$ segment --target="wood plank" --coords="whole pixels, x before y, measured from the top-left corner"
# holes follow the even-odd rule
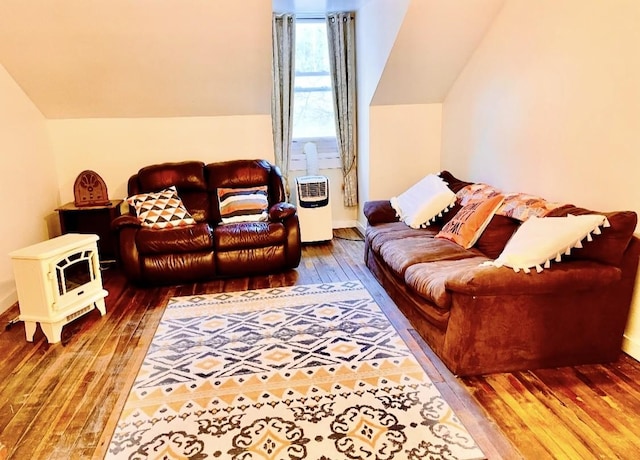
[[[616,363],[462,378],[455,377],[420,338],[365,266],[363,237],[356,229],[335,229],[332,242],[303,245],[302,262],[297,269],[275,274],[160,287],[141,288],[128,284],[118,269],[106,270],[102,275],[109,293],[105,318],[92,313],[79,318],[63,328],[63,343],[50,346],[39,329],[32,343],[26,342],[22,322],[0,332],[0,353],[3,357],[0,373],[0,442],[7,446],[10,458],[57,459],[103,457],[133,381],[170,297],[339,281],[358,280],[366,287],[421,363],[434,383],[489,458],[635,458],[640,446],[640,363],[623,353]],[[15,306],[0,316],[5,325],[19,314]]]

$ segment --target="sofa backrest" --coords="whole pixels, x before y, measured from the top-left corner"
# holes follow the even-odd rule
[[[197,222],[209,221],[209,200],[204,172],[204,163],[197,161],[185,161],[183,162],[170,162],[144,167],[129,179],[128,186],[129,196],[140,193],[156,192],[174,185],[185,206]]]
[[[551,210],[545,216],[550,217],[563,217],[569,215],[600,214],[606,216],[611,226],[600,229],[602,234],[594,236],[592,241],[585,242],[582,248],[574,248],[569,256],[563,256],[563,260],[591,260],[610,265],[619,266],[633,236],[637,223],[637,214],[631,211],[600,212],[578,207],[571,204],[566,204]],[[518,228],[521,222],[510,217],[495,215],[474,246],[490,258],[494,259],[498,257],[513,234]],[[447,182],[450,189],[456,193],[466,186],[473,183],[458,179],[448,171],[442,171],[439,176]],[[442,224],[451,219],[460,208],[458,204],[444,215],[440,222]]]
[[[633,236],[637,223],[637,214],[632,211],[598,212],[574,206],[569,204],[553,210],[546,215],[550,217],[556,216],[561,217],[571,214],[573,215],[598,214],[606,216],[610,224],[610,227],[605,227],[601,229],[601,234],[593,237],[592,241],[584,243],[582,248],[577,248],[572,251],[571,255],[566,257],[567,260],[573,259],[580,260],[592,260],[603,263],[616,266],[620,265],[623,256]]]
[[[143,167],[128,180],[128,196],[141,193],[156,192],[172,186],[176,186],[177,192],[186,207],[197,222],[206,222],[215,223],[220,222],[220,215],[217,191],[219,187],[229,188],[248,187],[267,185],[269,205],[285,201],[284,187],[281,174],[278,168],[265,160],[233,160],[208,164],[198,161],[170,162]]]
[[[205,176],[207,183],[207,189],[210,195],[209,214],[211,222],[220,222],[219,202],[217,192],[217,188],[247,188],[267,185],[269,206],[285,200],[283,181],[279,169],[265,160],[233,160],[231,161],[211,163],[205,166]]]

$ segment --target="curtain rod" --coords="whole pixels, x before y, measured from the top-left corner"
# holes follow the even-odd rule
[[[325,19],[328,14],[341,13],[356,13],[353,11],[346,11],[342,12],[330,11],[306,12],[298,13],[290,11],[284,12],[286,11],[274,11],[275,14],[293,14],[298,19]]]

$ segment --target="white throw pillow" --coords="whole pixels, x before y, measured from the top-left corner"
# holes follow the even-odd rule
[[[544,268],[549,268],[551,259],[560,262],[562,254],[569,255],[572,248],[582,248],[581,241],[586,237],[588,241],[592,241],[591,234],[599,235],[601,232],[599,227],[610,227],[609,223],[605,216],[592,214],[576,216],[570,215],[563,217],[531,217],[523,223],[508,242],[499,257],[494,261],[485,262],[485,264],[499,267],[504,266],[513,268],[515,272],[523,271],[528,274],[531,268],[535,268],[537,272],[541,272]]]
[[[425,177],[399,196],[391,198],[391,205],[394,209],[401,220],[414,229],[427,226],[432,219],[439,216],[455,204],[456,196],[448,187],[445,181],[435,174],[430,174]]]

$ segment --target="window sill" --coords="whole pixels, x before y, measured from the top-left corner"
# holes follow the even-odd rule
[[[338,151],[335,137],[320,137],[316,138],[301,138],[293,139],[291,149],[290,171],[307,171],[307,157],[304,151],[304,145],[308,142],[312,142],[316,144],[318,163],[318,169],[324,170],[331,169],[340,169],[342,167]]]
[[[318,167],[320,170],[333,169],[340,169],[341,165],[340,160],[337,153],[333,155],[325,154],[318,154]],[[307,163],[305,155],[292,155],[290,163],[290,171],[303,171],[307,170]]]

